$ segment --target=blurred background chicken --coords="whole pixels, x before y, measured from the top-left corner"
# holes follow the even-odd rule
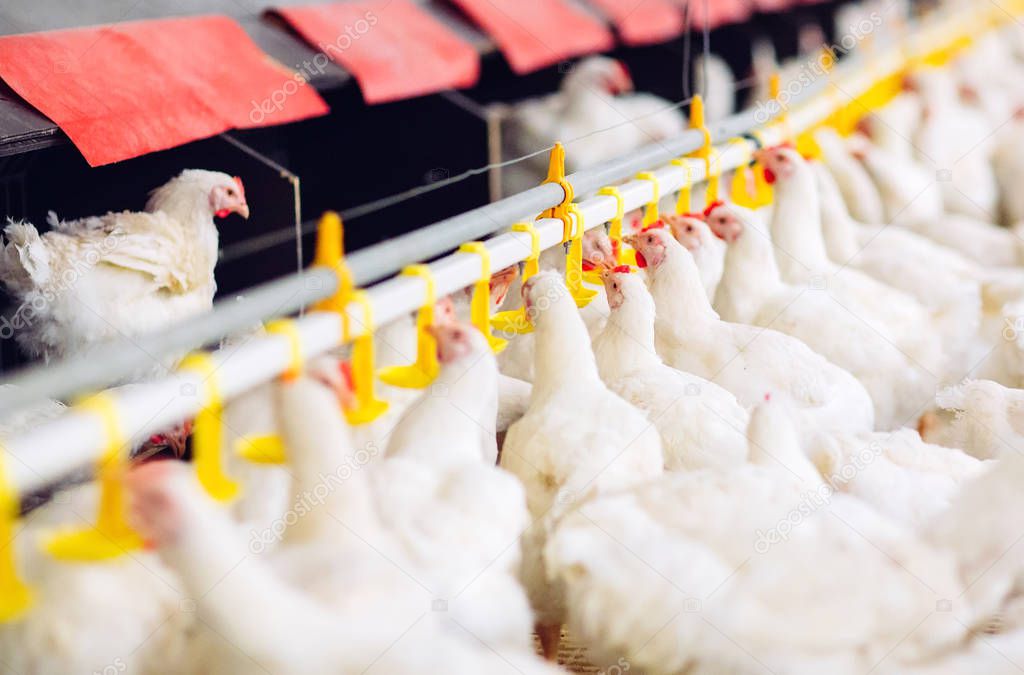
[[[578,63],[565,75],[559,91],[546,97],[524,101],[511,108],[507,134],[507,155],[516,157],[549,147],[557,141],[567,143],[566,170],[570,172],[593,165],[643,146],[675,136],[685,129],[684,115],[671,102],[650,94],[634,92],[633,80],[626,66],[619,61],[605,57],[590,57]],[[542,154],[532,161],[511,166],[505,172],[504,193],[509,194],[533,187],[543,175],[548,159]]]

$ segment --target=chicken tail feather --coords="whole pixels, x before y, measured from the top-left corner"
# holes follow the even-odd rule
[[[17,223],[11,222],[4,229],[5,240],[0,255],[0,280],[13,292],[22,295],[34,289],[45,287],[50,277],[50,253],[38,231],[32,224],[23,222]]]

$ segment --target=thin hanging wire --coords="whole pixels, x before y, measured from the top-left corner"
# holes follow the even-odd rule
[[[289,234],[294,234],[297,271],[301,274],[303,270],[303,234],[301,216],[301,195],[300,180],[298,176],[284,167],[243,142],[224,132],[220,137],[246,154],[267,166],[279,172],[279,175],[290,183],[293,189],[294,225]],[[300,315],[304,310],[300,310]]]
[[[709,85],[707,68],[710,57],[710,27],[709,0],[704,0],[703,5],[704,20],[703,23],[703,48],[702,71],[702,95],[706,100],[708,92],[707,90]]]
[[[691,46],[690,13],[690,0],[685,0],[683,11],[684,39],[683,46],[684,51],[683,58],[683,94],[684,98],[691,98],[691,75],[690,71],[691,65]]]

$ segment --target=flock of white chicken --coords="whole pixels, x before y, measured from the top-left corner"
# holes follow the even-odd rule
[[[35,595],[27,613],[0,626],[0,667],[11,673],[539,673],[559,670],[535,653],[554,659],[564,629],[603,673],[1009,673],[1024,669],[1024,458],[1024,251],[1016,224],[1024,222],[1024,53],[1016,29],[984,36],[946,68],[913,71],[906,90],[846,138],[825,127],[813,134],[822,156],[810,161],[790,146],[763,148],[756,156],[774,190],[773,203],[754,210],[722,201],[627,234],[640,270],[619,263],[622,252],[599,227],[584,237],[584,259],[601,275],[594,299],[583,308],[566,286],[561,246],[541,256],[541,271],[520,281],[514,268],[491,277],[491,309],[524,307],[531,326],[498,355],[471,322],[468,293],[440,300],[430,329],[440,369],[427,389],[405,389],[380,381],[375,392],[391,407],[372,423],[350,426],[342,413],[358,396],[342,354],[318,357],[300,373],[228,401],[222,416],[224,471],[244,489],[227,507],[205,493],[190,463],[143,462],[124,475],[128,521],[149,545],[104,563],[68,564],[41,553],[39,543],[55,525],[90,524],[101,494],[96,483],[66,488],[18,522],[14,545],[19,576]],[[62,225],[41,238],[30,225],[9,225],[0,278],[24,298],[57,288],[78,251],[116,232],[131,242],[80,274],[74,289],[126,288],[124,275],[141,275],[152,283],[121,306],[163,308],[154,298],[180,293],[203,305],[213,279],[208,235],[188,264],[162,262],[163,250],[125,226],[128,213]],[[177,214],[155,204],[141,220],[175,217],[207,227],[214,215],[249,212],[240,183],[220,174],[186,172],[178,181]],[[59,302],[24,339],[41,355],[63,355],[105,333]],[[380,328],[374,336],[378,366],[406,365],[416,352],[417,328],[412,317]],[[4,420],[8,436],[62,411],[56,403]],[[284,456],[253,457],[259,439],[279,439]]]

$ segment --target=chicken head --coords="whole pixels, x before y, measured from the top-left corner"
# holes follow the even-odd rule
[[[780,145],[755,151],[755,158],[764,168],[765,180],[770,184],[787,179],[793,175],[803,160],[798,151],[792,147],[785,145]]]
[[[182,458],[186,453],[188,440],[191,435],[193,428],[193,420],[186,420],[166,431],[154,434],[148,439],[148,445],[153,449],[158,451],[165,448],[171,452],[177,458]]]
[[[306,374],[312,379],[318,382],[333,393],[339,404],[344,409],[352,409],[356,403],[351,368],[351,363],[331,354],[325,354],[311,360],[307,365]]]
[[[713,233],[721,239],[728,243],[734,243],[742,234],[745,226],[736,213],[723,203],[721,203],[710,209],[707,215],[707,224]]]
[[[634,274],[632,268],[626,265],[622,265],[609,269],[602,273],[602,279],[606,292],[609,307],[613,310],[618,309],[626,300],[630,293],[636,290],[636,283],[643,287],[643,281],[638,275]]]
[[[612,96],[616,96],[633,91],[634,85],[629,71],[624,64],[617,60],[606,57],[598,56],[585,59],[574,66],[571,72],[567,75],[563,84],[563,89],[570,90],[576,89],[591,90],[599,90]]]
[[[172,546],[179,541],[187,525],[187,504],[191,498],[206,499],[192,473],[191,465],[174,460],[162,460],[139,465],[126,473],[124,480],[128,501],[128,516],[130,524],[154,547]]]
[[[458,316],[455,303],[451,296],[443,296],[435,302],[434,311],[434,324],[445,324],[457,321]]]
[[[642,268],[657,267],[665,260],[667,253],[667,239],[674,239],[670,230],[662,227],[646,229],[642,232],[624,237],[624,241],[637,251],[637,264]]]
[[[538,317],[546,313],[550,308],[563,305],[571,306],[575,312],[576,305],[559,273],[548,270],[539,272],[523,283],[521,291],[523,299],[523,305],[531,322],[536,323]]]
[[[209,195],[210,205],[216,216],[220,218],[226,217],[232,213],[236,213],[248,220],[249,215],[249,209],[246,199],[243,183],[239,177],[229,177],[224,174],[217,174],[223,178],[211,187]]]
[[[583,269],[586,271],[606,268],[613,265],[616,258],[613,244],[610,238],[600,227],[586,232],[583,237],[582,246]]]
[[[696,214],[667,214],[662,218],[676,240],[692,252],[704,245],[704,236],[712,234],[709,226]]]
[[[494,273],[491,277],[489,284],[492,311],[501,307],[512,284],[519,277],[519,270],[518,265],[512,265]]]
[[[428,330],[437,342],[437,356],[441,364],[449,364],[464,358],[485,353],[490,348],[485,338],[475,327],[456,321],[430,326]]]

